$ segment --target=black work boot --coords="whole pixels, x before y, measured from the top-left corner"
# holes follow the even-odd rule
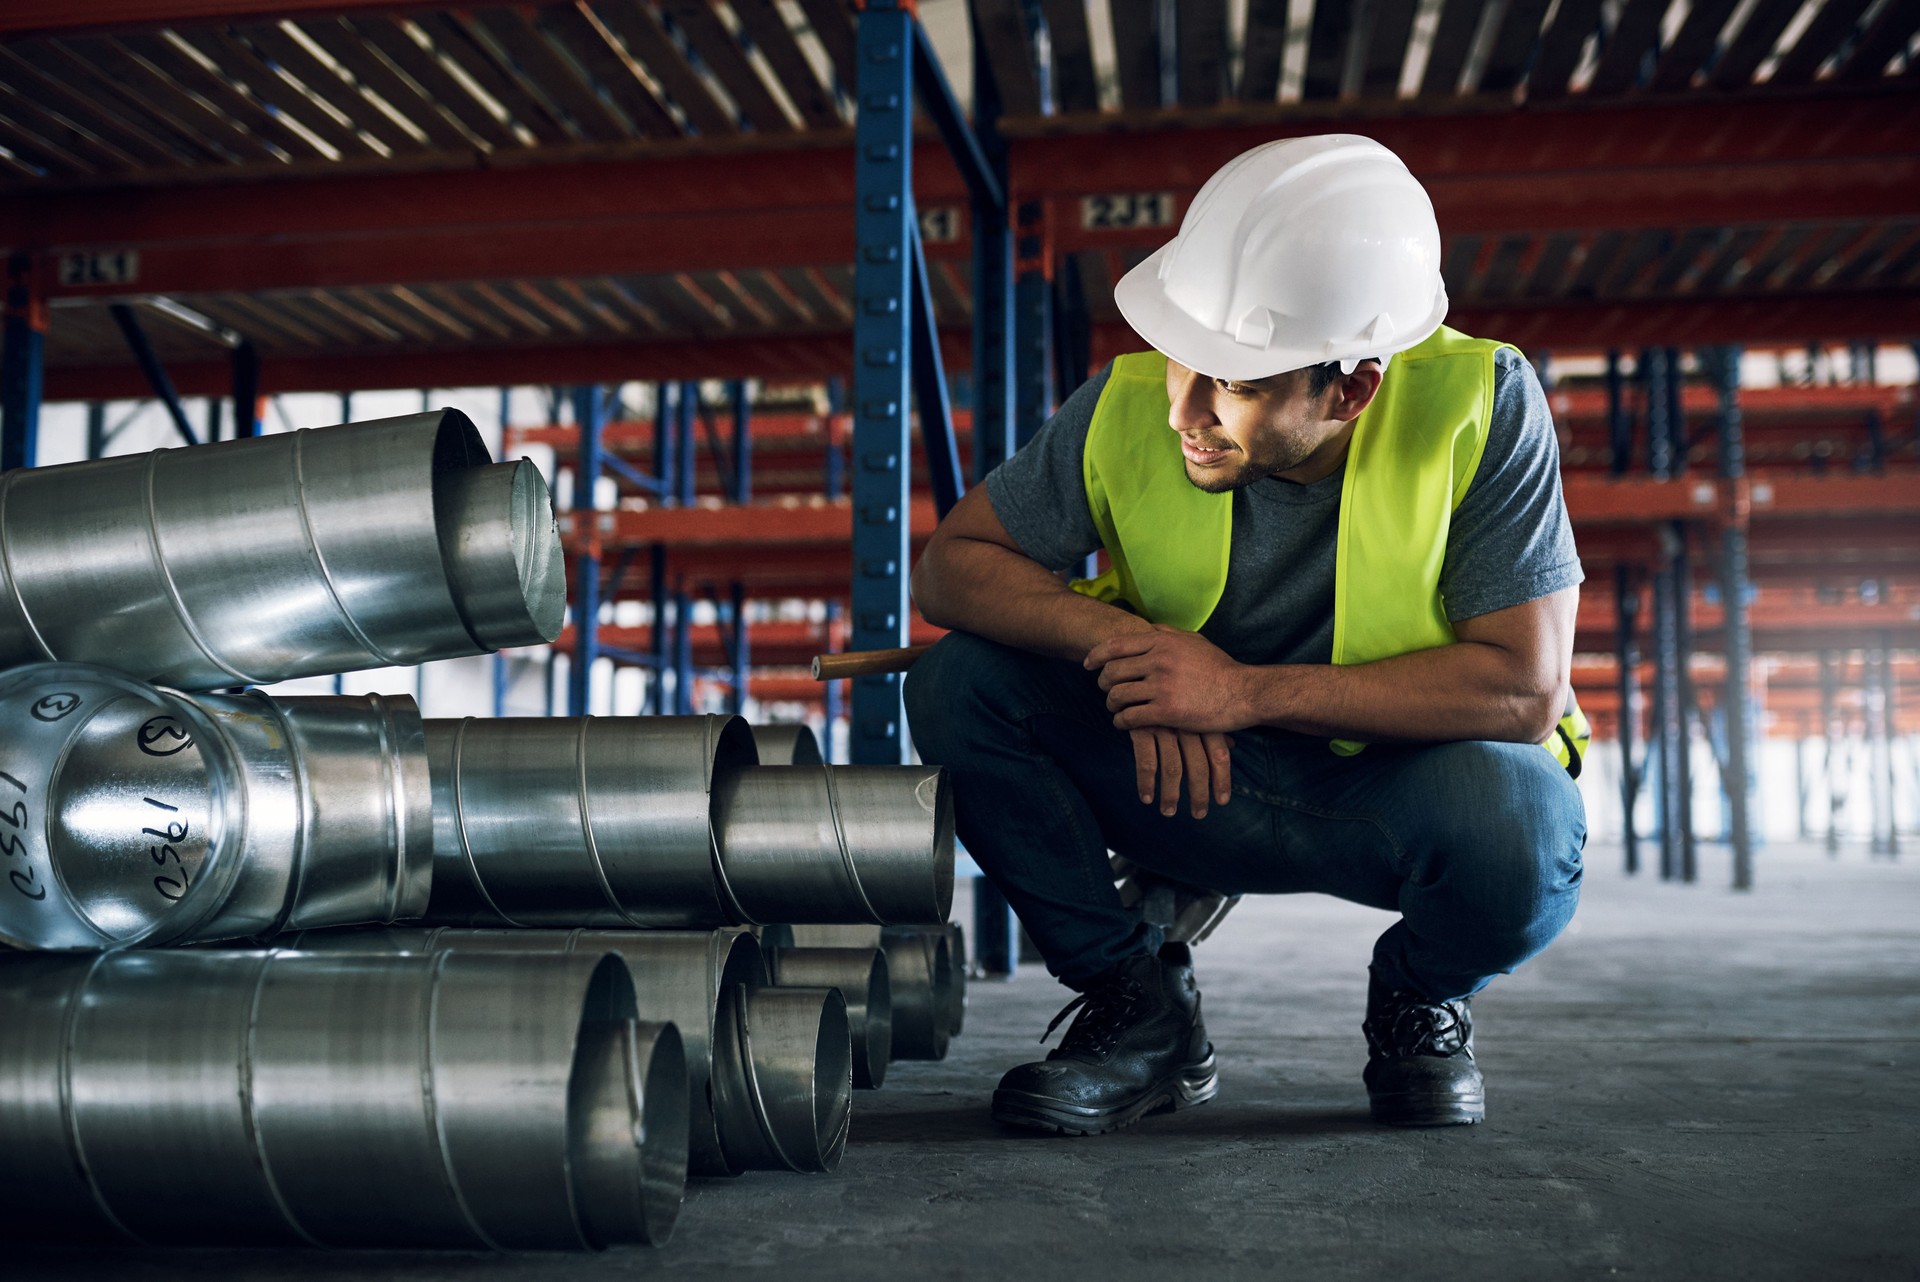
[[[1212,1098],[1218,1088],[1215,1060],[1205,1029],[1187,945],[1169,942],[1156,955],[1142,954],[1124,962],[1113,976],[1090,988],[1058,1013],[1047,1035],[1073,1010],[1080,1012],[1058,1046],[1042,1061],[1017,1066],[1004,1076],[993,1098],[992,1116],[1000,1122],[1075,1135],[1099,1134],[1122,1128],[1149,1114],[1193,1106]]]
[[[1367,1014],[1362,1027],[1371,1053],[1363,1075],[1375,1121],[1398,1126],[1434,1126],[1478,1123],[1485,1118],[1483,1077],[1473,1057],[1471,1017],[1467,998],[1437,1003],[1410,989],[1389,989],[1376,976],[1370,980]]]

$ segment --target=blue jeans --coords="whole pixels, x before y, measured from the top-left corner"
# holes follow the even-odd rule
[[[1570,921],[1578,898],[1586,823],[1580,793],[1562,768],[1538,746],[1474,741],[1370,747],[1354,757],[1336,756],[1322,739],[1266,729],[1235,734],[1232,800],[1195,821],[1185,802],[1172,818],[1139,801],[1129,736],[1114,728],[1094,675],[1075,665],[956,632],[943,639],[913,667],[904,690],[910,725],[923,760],[947,766],[953,779],[958,834],[980,867],[1006,895],[1055,976],[1081,989],[1132,955],[1160,947],[1160,931],[1121,905],[1110,874],[1107,850],[1170,879],[1225,893],[1322,893],[1402,914],[1377,942],[1371,967],[1382,981],[1441,1002],[1473,993],[1545,948]]]

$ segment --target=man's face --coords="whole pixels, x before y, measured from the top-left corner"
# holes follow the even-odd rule
[[[1268,476],[1305,470],[1309,474],[1288,479],[1313,480],[1321,462],[1328,473],[1343,455],[1354,411],[1342,418],[1346,395],[1342,379],[1315,395],[1310,393],[1310,371],[1295,370],[1250,383],[1236,383],[1203,376],[1169,359],[1166,366],[1171,428],[1180,435],[1187,477],[1199,489],[1215,493],[1244,487]]]

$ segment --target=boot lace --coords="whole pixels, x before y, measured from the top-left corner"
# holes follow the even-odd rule
[[[1039,1040],[1045,1042],[1060,1024],[1077,1011],[1078,1015],[1049,1058],[1078,1054],[1103,1057],[1115,1050],[1121,1036],[1131,1025],[1133,1015],[1140,1003],[1145,991],[1137,980],[1125,977],[1081,993],[1066,1004],[1055,1016]]]
[[[1466,1052],[1470,1027],[1463,1002],[1431,1004],[1410,994],[1394,994],[1399,999],[1376,1019],[1368,1021],[1365,1030],[1370,1046],[1376,1054],[1403,1057],[1419,1055],[1447,1057]]]

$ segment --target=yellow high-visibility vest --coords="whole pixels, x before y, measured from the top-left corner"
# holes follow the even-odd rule
[[[1487,443],[1495,383],[1494,353],[1507,344],[1472,338],[1442,326],[1431,338],[1391,359],[1374,400],[1355,423],[1346,461],[1337,530],[1333,663],[1357,665],[1456,642],[1439,589],[1451,518],[1477,471]],[[1232,494],[1203,492],[1187,480],[1178,434],[1170,430],[1165,357],[1155,351],[1117,357],[1093,415],[1084,451],[1083,476],[1090,511],[1112,564],[1107,572],[1073,588],[1107,602],[1119,602],[1153,622],[1197,632],[1216,608],[1226,584],[1231,540]],[[1567,711],[1544,746],[1576,777],[1591,733],[1587,720],[1569,692]],[[1336,739],[1333,750],[1350,755],[1366,745]]]

